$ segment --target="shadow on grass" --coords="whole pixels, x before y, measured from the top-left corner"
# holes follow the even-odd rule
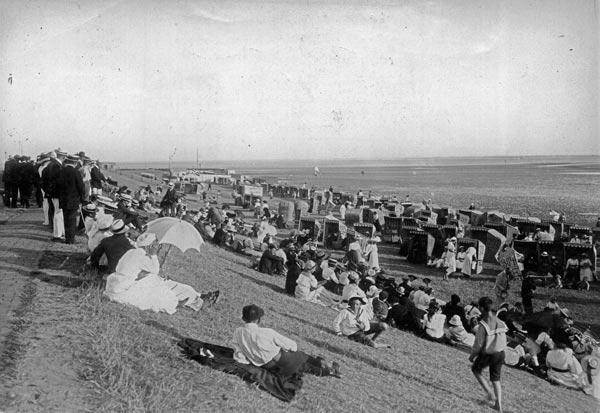
[[[596,298],[589,297],[563,296],[560,294],[560,290],[557,290],[557,294],[536,294],[535,298],[544,301],[548,301],[553,298],[556,298],[558,303],[569,303],[585,305],[596,305],[600,304],[600,299]],[[569,291],[574,291],[573,289]]]
[[[43,242],[47,242],[51,241],[52,234],[50,232],[48,235],[28,234],[3,234],[2,237],[4,239],[10,239],[27,240]],[[11,248],[7,248],[8,251]]]
[[[312,326],[312,327],[333,335],[335,335],[335,331],[332,331],[334,330],[323,326],[316,323],[311,322],[307,320],[293,315],[280,312],[277,311],[271,308],[272,312],[277,314],[297,321],[303,324],[306,324]]]
[[[408,372],[399,370],[388,366],[379,361],[360,355],[353,351],[349,351],[336,346],[330,343],[310,338],[305,338],[305,340],[316,346],[324,348],[332,352],[358,361],[385,372],[397,375],[402,377],[409,381],[418,383],[425,387],[432,387],[440,393],[446,393],[463,400],[472,401],[477,401],[480,399],[467,397],[463,394],[452,391],[443,386],[424,379],[418,376],[409,374]]]
[[[245,274],[242,272],[234,270],[230,268],[226,269],[232,272],[243,278],[256,284],[261,286],[266,287],[274,291],[275,292],[285,294],[285,289],[274,284],[254,278]]]
[[[169,334],[170,335],[174,338],[179,340],[185,338],[173,327],[166,326],[162,324],[155,320],[144,320],[146,321],[142,321],[142,323],[148,326],[162,331]]]

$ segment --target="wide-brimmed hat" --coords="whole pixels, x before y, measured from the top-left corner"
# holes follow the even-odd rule
[[[124,201],[133,201],[133,197],[129,194],[125,193],[121,193],[119,196],[120,199]]]
[[[548,252],[544,251],[543,251],[541,255],[543,257],[547,257],[549,255]]]
[[[350,303],[355,300],[359,300],[363,305],[367,303],[366,302],[363,297],[357,296],[353,296],[355,297],[351,297],[348,301],[348,303]]]
[[[144,234],[140,234],[136,240],[136,244],[138,248],[145,247],[150,245],[157,239],[155,234],[153,233],[142,233]]]
[[[460,316],[455,314],[456,315],[453,315],[449,321],[449,324],[455,326],[462,326],[462,322],[460,318]]]
[[[77,164],[80,160],[80,158],[76,156],[70,155],[64,159],[64,163],[66,164],[73,165]]]
[[[105,230],[110,229],[113,223],[113,216],[108,214],[104,214],[97,218],[97,226],[99,230]]]
[[[96,204],[92,203],[88,203],[83,206],[82,209],[87,212],[93,212],[97,210],[97,208]]]
[[[123,220],[119,219],[115,219],[117,220],[114,220],[111,226],[111,231],[115,234],[122,234],[128,231],[129,227],[125,224]]]

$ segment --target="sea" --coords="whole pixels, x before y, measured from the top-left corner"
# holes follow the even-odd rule
[[[320,189],[333,187],[334,191],[354,192],[361,190],[366,194],[391,196],[395,195],[401,200],[407,199],[414,201],[431,200],[434,204],[465,208],[473,203],[478,210],[497,210],[510,214],[550,219],[552,211],[565,214],[568,222],[592,226],[600,215],[600,156],[557,156],[553,157],[475,157],[417,158],[372,160],[360,159],[280,160],[173,162],[170,167],[175,171],[198,167],[234,169],[237,173],[266,178],[271,183],[314,186]],[[138,169],[168,168],[168,162],[145,162],[141,163],[117,163],[119,168]]]

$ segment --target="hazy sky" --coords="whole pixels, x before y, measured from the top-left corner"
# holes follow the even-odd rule
[[[176,147],[174,161],[195,160],[197,147],[202,159],[343,158],[379,158],[437,156],[600,154],[599,117],[598,6],[594,0],[332,1],[59,1],[0,1],[0,145],[2,152],[15,153],[21,144],[25,153],[34,154],[57,147],[73,152],[83,150],[99,159],[123,161],[166,160]]]

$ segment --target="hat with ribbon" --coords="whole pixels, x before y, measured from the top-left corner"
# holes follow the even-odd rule
[[[111,231],[115,234],[122,234],[128,231],[128,227],[124,222],[124,221],[120,219],[115,219],[117,220],[114,220],[111,226]]]

